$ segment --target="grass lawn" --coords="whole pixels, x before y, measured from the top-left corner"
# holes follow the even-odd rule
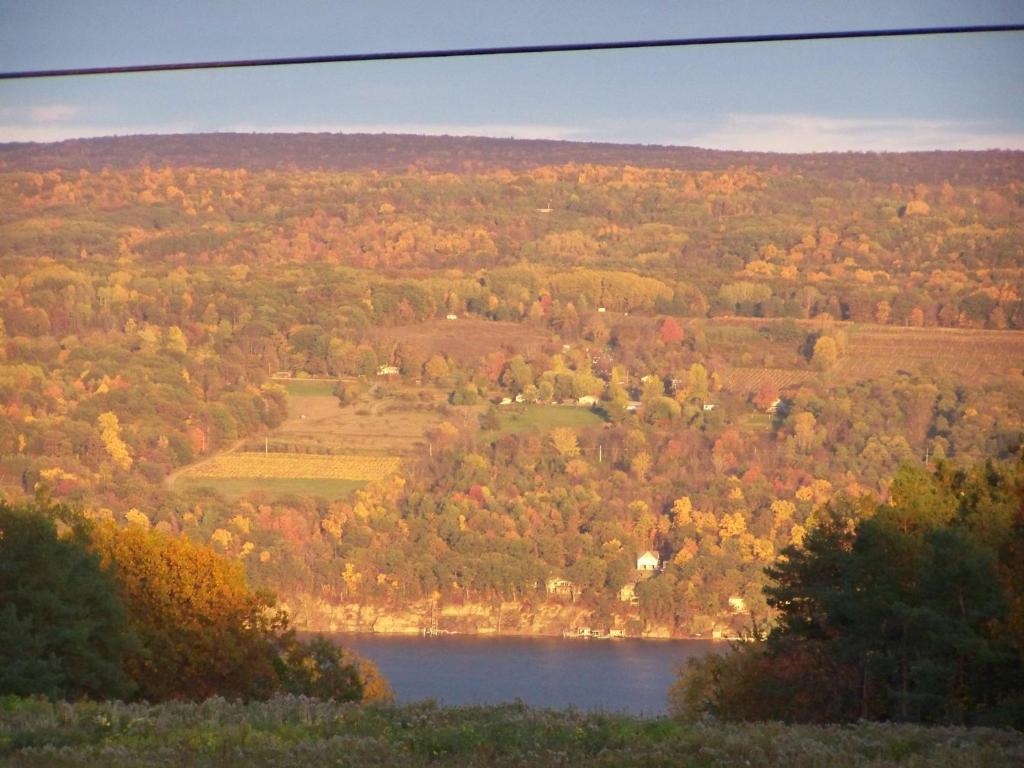
[[[336,381],[308,380],[294,379],[296,380],[277,380],[273,383],[281,384],[291,397],[327,396],[331,396],[336,385]]]
[[[771,431],[774,419],[772,415],[764,413],[749,413],[740,417],[738,424],[742,429],[752,431]]]
[[[287,494],[321,497],[333,500],[346,498],[366,484],[364,481],[331,479],[281,478],[220,478],[198,477],[184,475],[175,481],[174,490],[181,492],[197,488],[210,488],[229,498],[237,498],[245,495],[254,490],[258,490],[280,495]]]
[[[501,417],[500,432],[513,433],[533,428],[545,431],[560,427],[567,427],[579,429],[599,425],[603,420],[598,414],[588,408],[571,406],[529,404],[527,405],[505,406],[500,409]]]

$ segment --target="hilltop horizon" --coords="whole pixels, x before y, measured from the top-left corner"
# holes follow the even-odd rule
[[[899,182],[961,181],[1003,183],[1024,178],[1024,151],[1009,149],[904,151],[847,151],[795,153],[716,149],[679,145],[399,133],[209,132],[195,133],[140,134],[70,139],[53,142],[0,142],[0,169],[7,171],[124,168],[145,164],[179,167],[233,167],[254,170],[419,170],[463,173],[502,168],[517,169],[570,164],[617,165],[684,170],[719,170],[740,166],[768,169],[782,167],[795,171],[839,178]]]

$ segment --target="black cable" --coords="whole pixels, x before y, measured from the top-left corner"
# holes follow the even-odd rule
[[[428,59],[482,56],[672,47],[703,46],[733,44],[940,35],[1024,31],[1024,24],[906,28],[747,35],[543,45],[534,45],[369,53],[158,64],[0,72],[0,80],[210,69],[414,59]]]

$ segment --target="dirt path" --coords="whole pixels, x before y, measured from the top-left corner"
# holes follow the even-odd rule
[[[165,485],[171,489],[176,480],[183,474],[196,468],[203,466],[218,457],[235,451],[243,445],[248,440],[253,436],[247,436],[239,439],[225,449],[212,454],[197,462],[180,467],[168,474],[164,481]]]

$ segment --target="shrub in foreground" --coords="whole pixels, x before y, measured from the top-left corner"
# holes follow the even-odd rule
[[[186,539],[136,527],[123,529],[107,524],[91,525],[67,508],[52,506],[40,499],[35,504],[15,508],[0,501],[0,694],[39,695],[65,699],[135,697],[151,701],[186,699],[201,701],[215,695],[258,700],[291,692],[349,701],[389,699],[390,689],[373,664],[320,638],[302,642],[289,627],[286,614],[275,607],[273,595],[249,590],[242,566]],[[67,530],[60,536],[56,520]]]

